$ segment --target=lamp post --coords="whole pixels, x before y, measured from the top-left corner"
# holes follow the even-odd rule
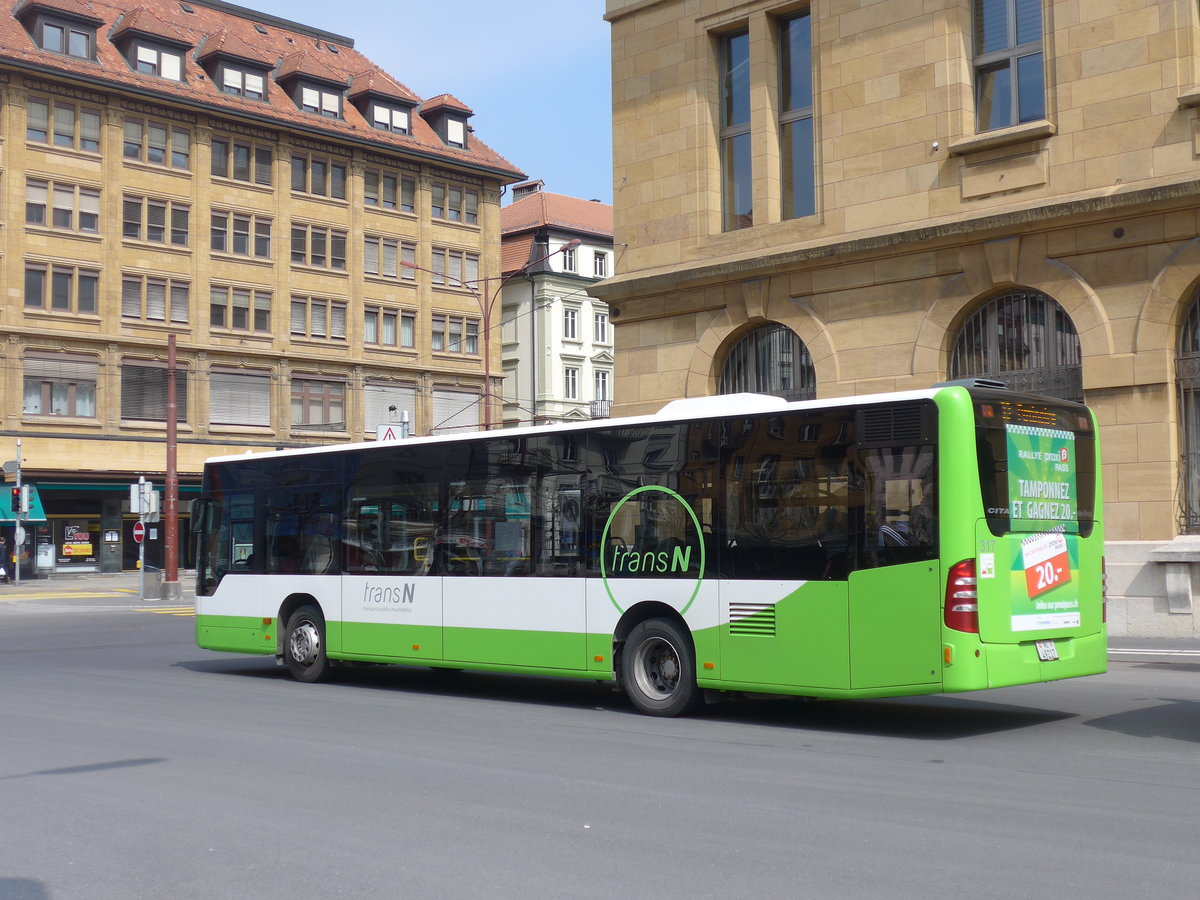
[[[509,280],[527,271],[530,267],[543,262],[558,254],[577,247],[583,242],[579,239],[573,239],[551,252],[527,262],[518,269],[505,276],[476,279],[464,281],[444,272],[440,272],[400,259],[400,265],[405,268],[425,272],[443,279],[446,284],[451,282],[470,293],[480,308],[483,334],[484,376],[484,430],[490,430],[492,426],[491,319],[496,302]],[[498,282],[494,290],[489,290],[488,284],[493,281]]]

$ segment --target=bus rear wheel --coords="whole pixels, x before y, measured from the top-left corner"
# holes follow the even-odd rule
[[[696,684],[694,653],[690,637],[671,620],[658,618],[645,621],[634,627],[624,645],[622,656],[623,686],[628,697],[637,709],[645,714],[665,717],[681,715],[696,710],[702,703],[702,695]]]
[[[297,609],[288,620],[283,645],[284,660],[292,677],[301,682],[312,683],[324,680],[329,676],[331,665],[326,655],[324,620],[317,608],[307,605]]]

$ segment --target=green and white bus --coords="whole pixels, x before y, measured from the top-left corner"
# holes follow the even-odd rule
[[[675,401],[649,416],[215,458],[205,468],[202,498],[195,503],[197,644],[213,650],[274,655],[300,681],[319,681],[343,664],[386,663],[558,676],[612,682],[648,715],[678,715],[728,694],[755,693],[830,698],[869,698],[975,690],[1102,673],[1106,668],[1099,454],[1094,416],[1084,405],[1008,391],[993,383],[975,382],[893,394],[799,402],[746,394]]]

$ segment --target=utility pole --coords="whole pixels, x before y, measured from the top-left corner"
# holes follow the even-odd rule
[[[14,506],[14,514],[13,559],[14,577],[15,583],[19,585],[20,579],[21,550],[24,544],[25,532],[21,522],[21,517],[24,496],[21,472],[21,457],[22,442],[19,436],[16,441],[16,458],[17,466],[15,480],[19,501]],[[7,565],[9,560],[4,560],[2,564]]]
[[[179,603],[182,593],[178,575],[178,520],[177,509],[178,491],[177,450],[176,335],[171,333],[168,337],[166,440],[165,503],[164,580],[162,586],[162,598],[169,603]]]

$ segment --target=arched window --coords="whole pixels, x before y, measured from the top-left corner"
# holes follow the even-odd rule
[[[1180,476],[1181,510],[1181,530],[1186,533],[1200,533],[1200,291],[1191,304],[1180,329],[1176,365],[1176,378],[1179,401],[1181,469]]]
[[[784,325],[771,324],[762,326],[746,334],[730,348],[723,363],[718,389],[719,393],[755,392],[779,396],[789,400],[806,400],[815,398],[815,374],[808,349],[796,334]]]
[[[1057,302],[1040,292],[1026,289],[1006,293],[986,303],[964,323],[956,338],[951,356],[949,378],[954,379],[985,377],[1002,381],[1014,390],[1031,392],[1079,402],[1083,401],[1081,354],[1078,334],[1068,315]]]

